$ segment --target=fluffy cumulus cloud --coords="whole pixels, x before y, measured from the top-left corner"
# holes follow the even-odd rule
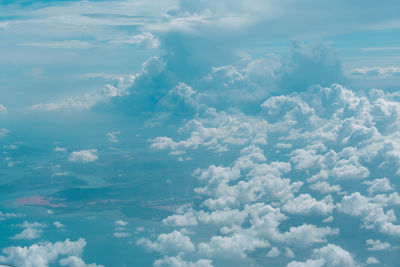
[[[35,239],[40,238],[43,232],[42,228],[46,227],[46,225],[37,222],[31,223],[30,223],[26,221],[24,223],[20,225],[20,226],[25,229],[22,232],[17,234],[10,238],[13,239]]]
[[[132,242],[155,255],[153,266],[209,267],[214,266],[334,266],[353,267],[381,263],[382,258],[362,257],[363,253],[391,253],[400,237],[398,179],[400,171],[400,92],[365,88],[359,92],[351,87],[350,79],[399,79],[399,67],[352,67],[346,73],[336,52],[323,43],[306,44],[296,41],[282,52],[262,54],[261,44],[265,44],[265,38],[284,40],[299,36],[311,36],[310,40],[321,40],[327,30],[331,35],[389,27],[398,24],[398,10],[372,3],[359,14],[353,11],[359,6],[347,1],[326,2],[323,6],[317,0],[295,3],[272,0],[239,1],[179,0],[170,5],[157,3],[163,11],[154,11],[160,17],[151,19],[135,10],[147,5],[147,1],[102,3],[99,9],[86,8],[99,1],[84,1],[61,11],[55,7],[49,10],[61,12],[39,20],[43,24],[51,22],[70,27],[78,20],[83,31],[93,32],[88,40],[68,40],[20,43],[23,48],[40,48],[87,50],[97,55],[95,49],[125,47],[140,49],[140,55],[153,52],[134,75],[110,75],[99,73],[80,75],[80,79],[100,78],[113,81],[103,89],[61,99],[30,103],[29,111],[83,112],[118,119],[101,131],[102,140],[112,146],[106,153],[119,153],[120,133],[129,134],[131,120],[145,133],[142,137],[150,152],[179,161],[167,166],[190,166],[191,170],[190,198],[176,198],[175,210],[160,220],[160,226],[134,233],[130,229],[134,221],[115,219],[110,223],[114,242]],[[0,262],[24,267],[56,265],[78,267],[99,265],[86,263],[82,258],[86,240],[67,241],[61,242],[41,242],[25,247],[14,246],[3,249]],[[105,152],[100,145],[92,145],[100,149],[69,150],[57,146],[54,150],[59,157],[67,156],[70,163],[83,163],[77,169],[88,167],[94,162],[107,166],[98,155]],[[18,242],[40,238],[46,225],[27,222],[16,226],[21,232],[7,237],[7,241]],[[366,233],[359,248],[342,243],[342,234],[349,238],[349,229]],[[1,158],[9,168],[14,166],[9,145],[5,147]],[[65,231],[65,226],[55,218],[51,227],[59,233]],[[74,14],[74,7],[84,7],[90,14]],[[0,213],[0,221],[12,219],[11,213]],[[14,27],[6,17],[0,28]],[[9,130],[1,128],[0,138],[8,138]],[[7,115],[8,109],[0,104],[0,115]],[[253,44],[244,51],[240,46],[244,42]],[[112,27],[118,28],[119,35],[112,34]],[[58,172],[56,179],[69,172]],[[122,170],[117,182],[123,182]],[[118,16],[108,9],[120,11]],[[105,34],[99,25],[107,29]]]
[[[366,243],[368,246],[368,250],[371,251],[376,251],[387,250],[391,249],[391,245],[389,243],[380,241],[381,240],[376,240],[368,239],[366,242]]]
[[[331,267],[337,266],[350,267],[362,266],[357,264],[353,257],[349,252],[338,246],[332,244],[328,244],[328,245],[319,249],[315,249],[313,252],[312,258],[304,262],[300,262],[294,261],[291,262],[286,266],[291,267],[320,267],[324,266]]]
[[[63,266],[84,267],[88,266],[93,267],[103,265],[90,264],[86,264],[80,257],[86,244],[85,239],[79,239],[76,241],[71,241],[67,238],[65,241],[52,243],[48,242],[43,242],[34,244],[28,247],[7,247],[2,250],[3,255],[0,255],[0,263],[10,264],[23,267],[45,267],[56,264],[59,259],[60,259],[59,263]]]
[[[97,149],[86,149],[88,150],[72,151],[68,159],[68,161],[72,162],[83,163],[87,163],[92,162],[98,160],[97,151]]]
[[[201,259],[208,259],[214,263],[234,258],[242,264],[254,263],[253,255],[264,251],[265,263],[276,258],[283,258],[289,266],[361,266],[359,262],[349,251],[329,241],[341,235],[342,218],[349,216],[359,220],[361,228],[375,233],[398,238],[400,229],[394,210],[400,203],[400,199],[392,179],[399,173],[400,159],[396,149],[400,146],[398,117],[400,113],[400,99],[397,93],[390,93],[374,89],[367,92],[356,92],[337,84],[328,87],[314,86],[310,82],[303,91],[268,97],[260,103],[259,113],[246,113],[235,110],[218,111],[211,107],[200,107],[207,112],[196,114],[179,129],[177,137],[162,136],[149,140],[152,150],[167,150],[172,157],[204,148],[222,154],[238,155],[224,164],[214,164],[194,170],[193,175],[200,185],[193,190],[201,200],[201,205],[183,205],[173,214],[163,219],[163,225],[177,229],[169,233],[161,233],[155,238],[140,239],[137,244],[158,252],[164,257],[154,263],[159,264],[170,261],[188,261],[192,264]],[[303,261],[293,259],[300,248],[310,248],[323,244],[321,248],[312,250],[309,258]],[[390,244],[379,241],[367,240],[368,251],[390,249]],[[307,218],[317,220],[325,226],[309,222]],[[385,169],[385,177],[381,179],[379,169]],[[204,236],[204,229],[209,229],[209,235]],[[202,238],[198,238],[197,231],[202,232]],[[200,104],[202,98],[195,98]],[[178,239],[180,245],[174,244]],[[203,102],[206,106],[212,104]]]

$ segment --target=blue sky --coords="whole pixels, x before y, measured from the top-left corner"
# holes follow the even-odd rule
[[[400,97],[398,90],[400,79],[400,3],[396,1],[331,1],[223,0],[77,1],[0,1],[0,245],[0,264],[28,267],[64,266],[172,266],[193,267],[226,266],[395,266],[399,260],[400,212],[399,180],[400,170]]]

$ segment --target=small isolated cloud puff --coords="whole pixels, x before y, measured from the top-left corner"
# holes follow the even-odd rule
[[[4,105],[0,104],[0,115],[2,114],[5,115],[3,114],[8,114],[8,110]]]
[[[4,128],[3,128],[1,129],[0,130],[0,138],[2,138],[6,136],[10,131]]]
[[[58,229],[66,228],[65,227],[65,225],[57,221],[56,221],[52,224]]]
[[[10,239],[35,239],[39,238],[42,234],[43,232],[41,228],[45,227],[45,225],[37,222],[32,223],[28,223],[26,220],[24,223],[20,225],[21,227],[26,228],[20,233],[15,235]]]
[[[98,159],[98,156],[96,155],[97,151],[97,149],[89,149],[85,150],[75,151],[71,153],[68,159],[68,161],[72,162],[83,163],[87,163],[95,161]]]
[[[109,141],[113,143],[118,143],[119,141],[117,136],[120,134],[120,131],[111,131],[113,132],[106,133],[107,138],[108,136],[108,141]]]
[[[379,260],[373,257],[368,257],[366,261],[366,264],[379,264],[380,262]]]
[[[119,220],[115,221],[115,224],[118,226],[127,226],[128,224],[128,222],[122,220]]]
[[[55,147],[53,151],[58,152],[65,152],[68,150],[66,148],[60,147]]]
[[[381,240],[376,240],[368,239],[366,242],[366,243],[368,246],[368,250],[371,251],[376,251],[389,250],[391,249],[391,245],[389,243],[380,241]]]

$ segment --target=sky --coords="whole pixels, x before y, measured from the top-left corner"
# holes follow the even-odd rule
[[[43,267],[51,266],[94,267],[169,266],[178,267],[245,266],[328,267],[397,266],[400,259],[400,92],[400,2],[396,0],[381,1],[363,0],[339,1],[235,0],[64,0],[1,0],[0,8],[0,266]]]

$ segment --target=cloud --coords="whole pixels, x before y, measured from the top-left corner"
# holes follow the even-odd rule
[[[377,67],[361,68],[357,68],[350,70],[349,74],[358,78],[360,77],[367,78],[375,78],[379,79],[390,78],[400,78],[400,67],[390,66],[392,67]]]
[[[0,115],[3,114],[1,115],[8,114],[8,110],[4,105],[0,104]]]
[[[0,130],[0,138],[2,138],[6,136],[10,131],[7,129],[3,128],[1,129]]]
[[[372,181],[366,181],[362,183],[369,185],[369,187],[367,190],[369,193],[371,195],[375,193],[379,193],[391,191],[394,189],[390,183],[389,179],[387,178],[384,178],[380,179],[376,179]]]
[[[5,263],[23,267],[46,267],[56,262],[61,257],[67,256],[61,265],[74,264],[78,264],[72,266],[97,266],[95,265],[84,265],[81,259],[77,258],[82,254],[83,250],[86,245],[86,241],[82,238],[75,241],[71,241],[68,239],[62,242],[57,242],[53,243],[49,242],[42,242],[34,244],[28,247],[8,247],[3,249],[1,252],[7,256],[0,256],[0,263]],[[71,256],[74,258],[67,258]]]
[[[113,235],[116,238],[123,238],[130,237],[131,235],[125,227],[126,226],[129,224],[127,221],[120,220],[116,220],[114,223],[116,227],[115,227]]]
[[[333,203],[333,199],[330,195],[326,196],[323,200],[319,201],[312,197],[308,194],[300,194],[300,195],[290,200],[282,206],[282,210],[292,214],[309,214],[314,213],[324,215],[330,214],[333,210],[335,206]]]
[[[194,252],[195,248],[189,237],[184,234],[180,231],[175,230],[168,234],[160,234],[155,242],[149,240],[144,238],[142,238],[137,241],[137,245],[140,245],[152,250],[165,253]]]
[[[191,120],[180,129],[181,132],[189,132],[190,136],[188,139],[177,142],[168,137],[158,137],[149,141],[152,143],[151,148],[159,150],[164,149],[168,149],[172,151],[184,151],[188,149],[197,149],[200,145],[216,152],[223,152],[228,151],[227,145],[241,145],[250,143],[261,144],[266,144],[265,133],[264,133],[267,126],[266,122],[262,120],[256,120],[239,113],[240,114],[228,114],[224,112],[218,112],[212,108],[206,110],[204,118],[194,119]]]
[[[316,183],[309,186],[310,189],[318,191],[324,194],[330,193],[334,193],[342,191],[341,190],[341,186],[339,185],[330,185],[328,182],[324,181],[320,181]]]
[[[400,205],[400,198],[397,192],[390,195],[378,195],[374,197],[366,197],[357,192],[344,196],[342,200],[338,205],[338,210],[348,215],[360,217],[363,221],[363,226],[368,229],[375,228],[381,232],[389,235],[400,236],[400,225],[394,223],[397,221],[393,210],[384,210],[385,207],[393,205]]]
[[[65,40],[67,41],[53,42],[38,42],[20,43],[19,45],[23,46],[40,47],[46,48],[61,49],[88,49],[92,47],[93,47],[93,43],[85,41],[77,40]]]
[[[108,136],[108,141],[109,141],[113,143],[118,143],[119,141],[117,137],[121,132],[119,131],[111,131],[113,132],[106,133],[107,138]]]
[[[201,259],[195,262],[187,261],[183,260],[180,256],[172,257],[168,257],[166,256],[161,259],[156,260],[152,266],[159,267],[163,266],[168,267],[166,266],[175,267],[213,267],[212,262],[211,260],[203,259]]]
[[[278,256],[282,253],[275,247],[272,247],[269,252],[268,252],[266,256],[270,258],[273,258]]]
[[[391,249],[391,245],[389,243],[380,241],[381,240],[375,240],[369,239],[365,241],[368,246],[368,250],[371,251],[376,251],[389,250]]]
[[[35,222],[33,223],[29,223],[26,221],[20,226],[24,228],[26,228],[20,233],[15,235],[10,239],[18,239],[16,240],[23,239],[28,239],[28,240],[32,239],[36,239],[42,236],[43,230],[40,228],[46,227],[46,225],[39,223]]]
[[[130,233],[124,232],[115,232],[114,231],[113,236],[117,238],[121,238],[130,237],[131,235]]]
[[[63,110],[68,109],[87,110],[99,103],[106,102],[111,98],[125,94],[122,89],[117,88],[111,85],[106,85],[106,88],[99,92],[95,92],[86,94],[82,96],[76,97],[71,97],[65,100],[59,101],[60,102],[42,103],[36,104],[30,107],[32,110],[51,111]]]
[[[15,235],[10,239],[35,239],[40,238],[43,232],[41,229],[35,228],[26,228],[20,233]]]
[[[361,266],[356,263],[352,256],[349,252],[338,246],[333,244],[328,244],[328,245],[319,249],[315,249],[312,256],[312,259],[310,259],[305,262],[301,262],[293,261],[286,266],[291,267],[320,267],[324,266],[329,267],[337,266],[350,267]]]
[[[23,217],[24,215],[19,213],[7,212],[3,213],[5,212],[0,211],[0,221],[5,220],[10,218],[14,218]]]
[[[87,163],[95,161],[98,159],[97,153],[97,149],[86,149],[88,150],[72,151],[68,159],[68,161],[72,162],[83,163]]]
[[[65,152],[68,150],[66,148],[60,147],[55,147],[53,151],[58,152]]]
[[[129,38],[121,39],[115,39],[110,41],[109,43],[114,44],[131,44],[138,45],[146,47],[150,49],[155,49],[159,47],[160,43],[159,39],[149,32],[142,32],[141,34],[135,35]]]
[[[373,257],[368,257],[366,261],[366,264],[380,264],[380,261],[377,259]]]
[[[115,221],[115,224],[118,226],[127,226],[128,224],[128,222],[122,220],[119,220]]]
[[[61,229],[65,228],[65,225],[57,221],[56,220],[53,224],[57,229]]]
[[[104,267],[103,265],[99,265],[94,263],[90,264],[86,264],[82,259],[76,256],[69,256],[69,257],[61,259],[60,262],[61,266],[79,267]]]

